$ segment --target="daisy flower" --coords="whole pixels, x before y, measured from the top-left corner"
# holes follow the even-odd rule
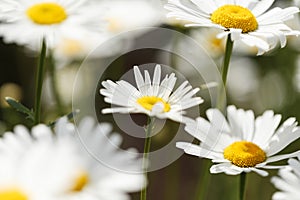
[[[278,192],[275,192],[273,196],[272,197],[273,200],[298,200],[299,198],[300,193],[299,189],[300,185],[300,163],[299,158],[300,160],[300,155],[298,155],[298,160],[294,159],[289,159],[288,164],[289,162],[289,167],[279,170],[279,176],[281,177],[274,177],[270,180],[275,186],[277,188],[282,191]]]
[[[37,200],[43,199],[48,200],[55,200],[57,196],[64,192],[70,185],[70,177],[75,176],[77,173],[73,167],[79,165],[78,161],[79,159],[74,148],[66,144],[55,145],[55,144],[43,139],[45,137],[51,137],[52,132],[45,126],[35,127],[32,131],[33,136],[31,136],[27,129],[22,126],[18,126],[14,129],[14,133],[6,132],[0,140],[0,177],[0,199]]]
[[[143,113],[149,116],[154,116],[163,119],[167,118],[179,122],[188,121],[190,118],[183,116],[186,112],[184,110],[200,104],[203,102],[202,98],[193,96],[199,91],[199,88],[192,89],[187,80],[183,83],[174,91],[173,90],[177,79],[174,73],[167,75],[160,83],[161,77],[161,66],[156,64],[152,82],[148,70],[144,70],[145,78],[144,79],[138,67],[139,66],[134,66],[134,75],[137,87],[137,88],[123,80],[115,82],[108,80],[101,83],[105,89],[101,89],[100,93],[105,96],[104,101],[111,104],[119,106],[118,107],[102,109],[102,113]]]
[[[213,163],[217,163],[210,168],[210,173],[225,173],[231,175],[236,175],[245,172],[255,172],[263,176],[269,175],[264,169],[278,169],[285,166],[268,165],[270,163],[296,156],[300,151],[283,155],[275,155],[288,145],[300,137],[300,130],[294,118],[289,118],[278,128],[281,119],[281,115],[274,115],[273,111],[267,111],[255,119],[252,110],[245,111],[241,109],[237,109],[233,106],[227,107],[227,121],[219,109],[209,109],[207,112],[208,121],[200,117],[193,122],[186,124],[185,130],[194,137],[201,141],[201,145],[197,145],[184,142],[179,142],[176,144],[178,148],[183,149],[185,153],[205,158],[211,159]]]
[[[144,185],[144,177],[141,173],[141,162],[132,152],[135,150],[123,151],[119,150],[118,148],[122,140],[118,134],[111,134],[111,126],[108,124],[96,124],[91,118],[84,118],[79,124],[77,128],[64,118],[57,123],[53,133],[50,128],[44,125],[39,125],[33,128],[31,135],[23,126],[18,126],[13,133],[6,133],[0,141],[0,158],[1,162],[0,171],[1,178],[0,183],[0,197],[7,197],[4,199],[53,199],[57,200],[99,199],[108,200],[113,199],[128,200],[130,196],[126,193],[140,190]]]
[[[299,35],[300,32],[292,30],[291,28],[284,24],[284,22],[292,18],[294,14],[299,13],[299,8],[295,7],[290,7],[283,9],[276,7],[268,11],[267,11],[271,6],[275,0],[259,0],[261,1],[251,0],[246,1],[242,0],[227,0],[229,1],[213,0],[209,1],[205,0],[191,0],[191,5],[183,5],[180,0],[169,0],[165,7],[167,9],[171,12],[166,16],[170,17],[174,17],[181,20],[190,21],[185,25],[188,27],[194,26],[195,27],[212,27],[223,30],[225,31],[217,36],[222,38],[230,34],[232,41],[237,41],[239,40],[250,46],[254,46],[258,48],[258,55],[263,54],[276,46],[278,39],[282,49],[286,44],[286,35]]]
[[[101,32],[101,18],[96,16],[99,15],[95,9],[85,0],[50,0],[46,1],[42,0],[11,0],[9,1],[5,1],[1,3],[1,13],[0,18],[3,22],[0,26],[0,35],[3,36],[5,42],[9,43],[13,42],[22,45],[27,45],[35,50],[41,46],[40,43],[44,37],[48,47],[53,48],[61,36],[76,36],[87,33],[96,33]],[[94,25],[99,24],[99,27]]]

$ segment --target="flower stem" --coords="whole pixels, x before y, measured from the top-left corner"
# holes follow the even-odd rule
[[[244,172],[243,171],[240,175],[240,181],[239,196],[239,200],[244,200],[245,187],[246,183],[246,175],[248,175]]]
[[[217,102],[217,106],[216,106],[220,111],[224,112],[225,110],[225,106],[226,106],[224,101],[226,96],[226,90],[227,76],[229,69],[230,58],[231,58],[233,46],[233,42],[231,39],[231,35],[229,34],[227,38],[227,42],[226,43],[224,59],[223,63],[222,72],[222,85],[219,86],[219,92]]]
[[[210,165],[210,161],[205,159],[202,159],[201,168],[202,173],[197,185],[197,189],[196,193],[195,200],[205,200],[208,198],[206,198],[209,185],[211,176],[209,172]]]
[[[147,182],[148,176],[147,178],[148,170],[148,163],[149,155],[151,144],[151,133],[153,129],[154,122],[154,118],[150,117],[148,117],[148,124],[145,130],[146,134],[145,142],[144,147],[142,166],[143,168],[143,172],[145,176],[145,182]],[[140,195],[140,200],[146,200],[147,198],[147,188],[145,183],[143,190],[142,188]]]
[[[49,69],[50,78],[51,86],[51,91],[54,97],[56,104],[57,110],[59,114],[60,115],[64,115],[64,106],[62,102],[61,98],[58,91],[57,84],[57,78],[56,67],[54,59],[52,52],[51,50],[49,53],[49,58],[50,62]]]
[[[34,113],[35,111],[34,118],[34,124],[36,124],[40,123],[41,105],[41,97],[43,84],[44,76],[44,66],[46,55],[46,51],[47,47],[46,45],[45,38],[43,38],[42,44],[41,51],[38,63],[36,75],[36,85],[35,94],[35,98]]]

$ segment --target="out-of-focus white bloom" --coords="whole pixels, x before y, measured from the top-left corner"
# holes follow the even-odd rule
[[[16,126],[13,133],[7,132],[0,141],[0,177],[0,197],[3,199],[37,200],[44,199],[48,200],[55,199],[57,195],[64,193],[67,188],[71,186],[70,177],[74,176],[78,173],[74,167],[75,166],[80,167],[79,162],[79,158],[76,151],[72,145],[66,144],[59,142],[51,142],[52,134],[53,134],[47,126],[38,126],[33,129],[32,134],[32,137],[26,128],[22,126]]]
[[[82,77],[76,77],[78,70],[76,66],[67,66],[69,67],[60,68],[55,71],[56,75],[56,82],[58,95],[60,96],[61,100],[64,105],[71,105],[72,101],[74,84],[75,84],[75,81],[81,83],[77,85],[76,90],[80,91],[84,91],[86,88],[90,86],[90,84],[88,81],[82,80]],[[48,106],[46,107],[55,105],[55,98],[53,95],[51,78],[48,75],[45,79],[45,82],[42,97],[43,102]]]
[[[293,4],[299,7],[300,7],[300,0],[293,0]]]
[[[129,199],[127,192],[139,191],[144,185],[144,178],[142,172],[140,159],[137,159],[131,150],[127,151],[122,151],[118,149],[121,142],[120,136],[116,134],[111,134],[111,126],[108,124],[96,124],[91,118],[84,118],[79,124],[77,128],[63,117],[56,125],[53,133],[50,128],[45,125],[39,125],[33,128],[32,135],[22,126],[17,126],[13,133],[6,133],[0,141],[0,158],[1,162],[0,171],[1,178],[0,183],[0,197],[8,197],[4,199],[59,199],[63,200],[92,199],[101,199],[105,200],[116,199],[126,200]]]
[[[98,5],[106,9],[104,16],[104,18],[107,22],[107,33],[114,34],[126,31],[129,31],[138,28],[149,27],[159,25],[162,23],[162,14],[158,11],[156,6],[153,2],[144,0],[129,0],[131,1],[125,0],[110,0],[106,1],[100,1]]]
[[[9,43],[13,42],[22,45],[26,45],[35,50],[39,50],[42,39],[44,38],[48,47],[53,48],[61,37],[78,37],[82,34],[93,34],[100,33],[105,24],[101,19],[102,14],[100,13],[90,5],[88,1],[84,0],[66,0],[62,1],[58,0],[50,0],[45,2],[44,0],[12,0],[8,1],[1,2],[1,13],[0,18],[4,22],[0,24],[0,34],[3,38],[5,42]]]
[[[197,145],[185,142],[178,142],[176,147],[183,149],[185,153],[204,158],[211,159],[215,164],[210,169],[210,173],[225,173],[231,175],[236,175],[245,172],[255,172],[266,177],[269,173],[261,169],[279,169],[286,166],[270,165],[267,164],[297,156],[300,151],[288,154],[280,155],[275,155],[291,143],[300,137],[300,131],[295,118],[289,118],[278,128],[281,119],[281,115],[274,115],[273,111],[267,111],[255,119],[253,111],[250,110],[246,111],[241,109],[237,109],[233,106],[227,107],[227,120],[218,109],[208,109],[207,114],[209,122],[205,119],[200,117],[193,122],[186,124],[185,130],[194,137],[201,141],[201,145]]]
[[[208,1],[202,0],[189,2],[192,5],[185,5],[179,0],[169,0],[165,7],[171,12],[167,15],[170,17],[174,17],[181,20],[190,21],[185,26],[204,27],[212,27],[224,30],[218,37],[222,38],[230,34],[233,41],[240,41],[250,46],[254,46],[258,48],[258,55],[265,53],[276,46],[278,39],[282,48],[286,45],[286,35],[299,35],[300,31],[294,31],[283,23],[294,16],[300,10],[296,7],[290,7],[283,9],[277,7],[267,11],[271,6],[275,0],[264,0],[258,1],[254,0],[248,1],[239,0],[221,1],[216,0]]]
[[[186,109],[199,105],[203,102],[202,98],[193,96],[199,91],[199,88],[192,89],[187,80],[183,83],[174,91],[173,90],[177,79],[174,73],[168,75],[161,81],[161,65],[156,65],[152,82],[149,73],[146,69],[144,79],[138,67],[139,66],[134,66],[134,74],[137,88],[133,86],[129,83],[123,80],[115,82],[109,80],[101,82],[105,89],[101,89],[100,93],[105,96],[104,101],[113,105],[117,105],[118,107],[107,108],[102,110],[103,113],[143,113],[149,116],[154,116],[163,119],[167,118],[179,122],[184,122],[192,120],[185,116],[184,115]]]
[[[300,156],[299,154],[298,159],[299,160],[293,159],[289,159],[288,164],[289,162],[289,167],[280,170],[278,174],[279,174],[279,177],[274,177],[270,180],[275,186],[277,188],[282,191],[275,192],[273,196],[272,197],[273,200],[298,200],[300,195],[300,190],[299,192],[300,184]]]
[[[228,94],[235,100],[240,101],[245,101],[249,100],[249,96],[250,97],[258,91],[259,83],[259,77],[255,64],[251,59],[245,58],[235,59],[233,58],[230,65],[230,69],[228,74],[227,83]]]
[[[298,56],[296,64],[296,68],[294,78],[294,84],[298,92],[300,92],[300,56]]]
[[[98,35],[78,35],[78,37],[63,37],[55,47],[54,52],[55,57],[59,62],[68,61],[76,59],[82,59],[89,55],[91,57],[105,57],[113,54],[130,46],[130,40],[137,36],[137,35],[146,32],[141,28],[156,26],[162,24],[162,18],[161,14],[157,9],[156,5],[155,5],[149,1],[143,0],[115,0],[113,1],[110,0],[106,1],[92,1],[95,8],[98,12],[102,13],[104,22],[101,26],[101,21],[99,17],[99,27],[102,26],[102,32]],[[117,34],[128,32],[128,34],[119,35]],[[136,31],[129,32],[134,29]],[[107,46],[100,46],[105,44]],[[141,29],[138,31],[135,29]]]
[[[201,45],[202,45],[204,49],[208,52],[208,54],[214,58],[217,58],[224,55],[225,49],[225,42],[224,38],[217,38],[216,36],[222,32],[222,30],[218,29],[213,29],[215,28],[210,29],[200,28],[202,29],[194,30],[192,31],[191,36],[193,38]]]

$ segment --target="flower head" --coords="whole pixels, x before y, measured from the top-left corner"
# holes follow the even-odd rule
[[[101,32],[101,26],[95,26],[97,21],[101,25],[101,17],[86,0],[64,0],[66,1],[52,0],[47,1],[39,0],[22,1],[16,0],[9,1],[5,1],[1,3],[1,13],[0,18],[3,22],[0,26],[0,35],[3,36],[5,42],[11,43],[12,42],[30,47],[35,50],[40,47],[40,43],[44,37],[48,47],[53,48],[62,37],[74,37],[76,38],[82,34],[96,34]]]
[[[214,0],[210,1],[200,0],[199,1],[191,0],[192,4],[191,6],[184,5],[178,0],[169,0],[169,3],[164,7],[172,12],[167,15],[170,17],[174,17],[181,20],[190,21],[185,26],[206,27],[212,27],[224,30],[224,32],[218,35],[219,39],[229,34],[234,42],[239,40],[250,46],[254,46],[258,48],[258,54],[262,54],[275,47],[279,39],[282,48],[286,45],[286,35],[299,35],[300,31],[293,31],[291,28],[284,24],[284,22],[293,17],[294,14],[299,12],[298,7],[291,7],[283,9],[277,7],[267,11],[271,6],[275,0],[263,0],[259,1],[253,0],[246,1],[242,0],[234,0],[224,1]]]
[[[282,169],[278,172],[280,177],[274,177],[270,180],[275,186],[277,188],[282,191],[278,192],[275,192],[273,196],[272,197],[273,200],[295,200],[299,199],[300,191],[299,192],[300,182],[300,163],[299,158],[300,160],[300,156],[299,154],[298,159],[289,159],[288,164],[289,162],[289,167]]]
[[[122,140],[118,134],[111,134],[111,126],[108,124],[96,124],[91,118],[84,118],[79,124],[77,128],[63,117],[57,124],[54,130],[55,135],[50,128],[45,125],[39,125],[34,127],[31,134],[23,126],[17,126],[13,133],[5,133],[4,137],[0,141],[0,162],[1,160],[0,173],[1,177],[0,184],[0,197],[7,199],[18,199],[22,200],[33,199],[73,200],[82,199],[122,199],[126,200],[129,198],[127,192],[139,191],[144,185],[144,177],[142,173],[141,160],[136,158],[132,151],[122,151],[118,148]]]
[[[176,80],[175,74],[167,75],[160,83],[161,75],[161,69],[160,65],[156,65],[152,82],[148,70],[145,70],[145,80],[137,66],[134,66],[134,73],[137,89],[129,83],[122,80],[115,83],[109,80],[101,83],[105,89],[101,89],[100,93],[105,96],[105,102],[120,106],[113,108],[107,108],[102,110],[103,113],[144,113],[150,116],[154,116],[160,118],[168,118],[172,120],[182,122],[190,119],[184,116],[183,115],[185,109],[198,105],[204,101],[199,97],[193,97],[199,90],[198,88],[192,89],[187,80],[183,83],[174,91],[173,90]]]
[[[200,140],[202,144],[198,145],[182,142],[178,142],[176,147],[183,149],[186,153],[197,156],[210,159],[216,164],[211,167],[210,173],[219,173],[223,172],[227,174],[234,175],[244,172],[249,172],[253,171],[263,176],[268,176],[267,172],[258,168],[267,169],[275,169],[282,168],[285,166],[267,165],[270,163],[296,156],[300,152],[282,155],[274,155],[282,150],[288,145],[300,137],[300,130],[294,118],[289,118],[278,128],[281,119],[281,115],[274,115],[273,111],[267,111],[255,119],[252,110],[246,111],[241,109],[237,109],[233,106],[227,107],[227,121],[218,109],[208,109],[207,116],[210,122],[200,117],[193,122],[186,124],[185,130],[190,134]]]

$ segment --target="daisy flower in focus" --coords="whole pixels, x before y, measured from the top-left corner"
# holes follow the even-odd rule
[[[82,34],[90,33],[91,34],[101,32],[101,26],[95,26],[97,23],[101,24],[101,17],[95,17],[99,15],[95,9],[85,0],[66,0],[62,1],[58,0],[51,0],[47,1],[41,0],[12,0],[8,1],[1,2],[1,11],[0,20],[4,21],[0,25],[0,34],[3,38],[5,42],[9,43],[13,42],[22,45],[26,45],[35,50],[41,46],[40,43],[44,37],[48,47],[53,48],[61,36],[72,36],[77,37]]]
[[[199,91],[199,88],[192,89],[187,80],[183,83],[174,91],[173,90],[177,79],[174,73],[167,75],[161,82],[161,66],[156,64],[152,82],[148,70],[144,71],[146,77],[143,77],[138,67],[139,66],[134,66],[134,75],[137,87],[137,88],[127,82],[122,80],[115,83],[111,80],[103,81],[102,84],[105,88],[100,90],[100,93],[105,96],[104,101],[119,107],[107,108],[102,110],[102,113],[143,113],[149,116],[154,116],[163,119],[167,118],[179,122],[189,121],[189,118],[184,116],[185,112],[184,110],[200,104],[203,102],[202,98],[193,96]]]
[[[282,49],[286,44],[286,35],[299,35],[300,32],[292,30],[291,28],[284,24],[284,22],[292,18],[294,14],[299,13],[299,8],[295,7],[289,7],[284,9],[277,7],[270,9],[272,10],[267,11],[271,6],[275,0],[263,0],[259,1],[253,0],[246,1],[242,0],[233,0],[225,1],[213,0],[209,1],[203,0],[191,0],[190,5],[183,5],[180,0],[169,0],[165,7],[170,11],[167,16],[182,20],[189,21],[186,25],[188,27],[209,27],[224,30],[224,32],[218,35],[217,38],[222,38],[230,34],[232,41],[241,41],[250,46],[254,46],[258,48],[258,55],[260,55],[275,47],[279,39]]]
[[[193,122],[186,124],[185,130],[194,137],[201,141],[201,145],[197,145],[184,142],[179,142],[176,144],[178,148],[183,149],[185,153],[205,158],[211,159],[214,164],[210,169],[210,173],[225,173],[231,175],[236,175],[245,172],[255,172],[263,176],[269,175],[264,169],[279,169],[286,166],[268,165],[270,163],[296,156],[299,152],[282,155],[275,155],[291,143],[300,137],[300,130],[294,118],[288,118],[280,127],[281,115],[274,115],[273,111],[267,111],[255,119],[253,112],[250,110],[246,111],[241,109],[237,109],[233,106],[227,107],[227,120],[218,109],[209,109],[207,112],[208,121],[200,117]]]
[[[57,124],[53,131],[45,125],[39,125],[33,128],[32,135],[22,126],[18,126],[13,133],[5,133],[4,137],[0,141],[0,158],[1,162],[0,171],[1,178],[0,183],[0,197],[7,197],[4,199],[59,199],[63,200],[92,199],[100,199],[107,200],[112,199],[129,200],[128,192],[134,192],[139,190],[144,187],[145,178],[141,173],[141,161],[133,154],[134,150],[120,151],[119,146],[122,140],[118,134],[111,134],[111,126],[108,124],[96,124],[91,118],[84,118],[79,124],[77,128],[63,117]]]
[[[300,188],[300,163],[299,158],[300,160],[300,155],[298,155],[298,160],[294,159],[289,159],[288,164],[289,162],[289,167],[279,170],[279,176],[281,177],[274,177],[270,180],[275,186],[277,188],[282,191],[278,192],[275,192],[273,196],[272,197],[273,200],[298,200],[300,195],[299,186]]]

